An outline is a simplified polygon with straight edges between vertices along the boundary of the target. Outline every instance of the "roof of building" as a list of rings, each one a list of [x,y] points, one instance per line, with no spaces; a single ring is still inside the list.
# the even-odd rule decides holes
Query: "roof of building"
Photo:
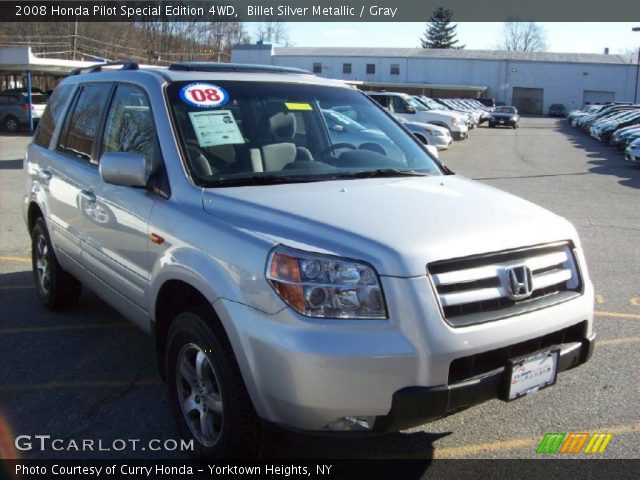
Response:
[[[427,58],[462,59],[529,61],[550,62],[583,63],[628,64],[627,60],[620,55],[581,53],[535,52],[525,52],[494,50],[439,49],[411,48],[361,48],[339,47],[282,47],[274,49],[274,56],[304,56],[367,57]]]

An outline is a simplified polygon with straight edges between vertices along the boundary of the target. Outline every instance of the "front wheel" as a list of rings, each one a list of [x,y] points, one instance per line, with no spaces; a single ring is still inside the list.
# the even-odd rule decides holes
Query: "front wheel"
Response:
[[[266,427],[256,414],[242,378],[241,373],[226,335],[210,310],[205,307],[178,314],[172,323],[169,333],[166,353],[167,390],[171,409],[181,435],[186,439],[193,439],[197,455],[208,458],[254,458],[262,455],[266,442]]]
[[[56,258],[44,219],[41,217],[36,220],[31,232],[32,242],[32,268],[35,287],[39,298],[44,307],[53,311],[61,311],[70,309],[77,303],[81,292],[81,283],[69,273],[62,269]]]

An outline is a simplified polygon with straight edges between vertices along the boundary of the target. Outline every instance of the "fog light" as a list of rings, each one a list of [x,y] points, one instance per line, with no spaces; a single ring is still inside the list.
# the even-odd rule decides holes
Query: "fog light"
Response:
[[[372,429],[376,417],[372,416],[366,417],[362,417],[347,416],[338,419],[326,425],[322,430],[341,431],[367,431]]]

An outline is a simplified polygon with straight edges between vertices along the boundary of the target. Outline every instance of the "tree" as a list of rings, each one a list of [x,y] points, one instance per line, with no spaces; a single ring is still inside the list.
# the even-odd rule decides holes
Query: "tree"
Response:
[[[286,24],[280,21],[275,21],[273,22],[261,22],[257,24],[255,31],[257,41],[261,41],[267,43],[289,45],[288,29]]]
[[[502,40],[498,45],[498,49],[511,51],[534,52],[547,50],[546,35],[544,28],[534,22],[505,22],[503,28],[503,36]]]
[[[453,12],[447,9],[440,7],[434,11],[426,28],[421,42],[423,48],[440,49],[463,49],[465,45],[458,45],[458,40],[455,38],[457,34],[456,29],[458,25],[450,23],[453,17]]]

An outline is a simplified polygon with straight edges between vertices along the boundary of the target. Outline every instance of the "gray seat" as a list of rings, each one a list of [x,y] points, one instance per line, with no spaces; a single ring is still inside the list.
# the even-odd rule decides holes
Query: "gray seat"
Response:
[[[296,127],[295,118],[293,114],[280,112],[269,118],[269,130],[273,140],[278,143],[267,144],[261,147],[262,160],[264,171],[280,171],[288,164],[296,160],[296,146],[292,141],[295,135]]]
[[[292,141],[296,132],[296,122],[295,117],[292,113],[288,113],[279,112],[269,118],[269,130],[273,140],[277,143],[266,144],[260,148],[263,166],[265,172],[281,170],[294,161],[309,161],[313,160],[310,152],[305,148],[296,146]]]

